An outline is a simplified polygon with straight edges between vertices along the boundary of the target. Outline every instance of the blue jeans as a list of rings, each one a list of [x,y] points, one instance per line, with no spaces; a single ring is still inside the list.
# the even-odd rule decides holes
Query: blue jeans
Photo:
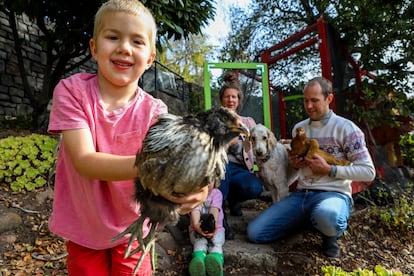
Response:
[[[247,228],[247,235],[249,240],[254,243],[265,243],[277,240],[285,237],[299,230],[303,230],[303,227],[310,224],[317,230],[327,237],[339,237],[346,229],[352,206],[352,200],[347,196],[341,193],[324,191],[296,191],[280,201],[275,203],[260,214],[252,221],[249,224]]]
[[[230,205],[240,202],[259,197],[263,191],[263,184],[255,175],[245,168],[235,163],[229,162],[226,166],[226,173],[225,178],[221,182],[219,188],[223,195],[223,201],[226,200],[228,201]]]

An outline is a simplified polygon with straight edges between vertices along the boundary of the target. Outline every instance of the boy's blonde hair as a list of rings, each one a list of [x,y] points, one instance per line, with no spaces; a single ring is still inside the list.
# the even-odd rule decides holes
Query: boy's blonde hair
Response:
[[[151,32],[149,35],[151,52],[156,52],[156,40],[157,28],[155,20],[150,10],[143,5],[140,1],[136,0],[109,0],[100,7],[95,15],[93,38],[96,42],[99,34],[102,29],[102,23],[104,15],[108,12],[123,12],[139,16],[146,16],[146,21],[151,25]]]

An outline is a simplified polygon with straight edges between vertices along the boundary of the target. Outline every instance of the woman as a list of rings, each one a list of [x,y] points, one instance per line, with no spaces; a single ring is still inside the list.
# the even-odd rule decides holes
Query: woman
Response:
[[[252,147],[249,140],[245,137],[239,135],[239,139],[232,144],[228,150],[228,158],[229,162],[226,168],[226,175],[219,187],[223,195],[223,201],[227,200],[231,215],[236,216],[242,216],[240,203],[247,200],[256,198],[260,196],[263,190],[262,182],[258,179],[254,173],[254,161]],[[230,71],[225,73],[223,78],[224,83],[219,92],[219,96],[221,105],[238,113],[240,110],[243,97],[236,74]],[[249,129],[253,128],[256,124],[253,118],[238,115],[242,121]],[[227,224],[225,218],[226,239],[231,239],[235,236]]]

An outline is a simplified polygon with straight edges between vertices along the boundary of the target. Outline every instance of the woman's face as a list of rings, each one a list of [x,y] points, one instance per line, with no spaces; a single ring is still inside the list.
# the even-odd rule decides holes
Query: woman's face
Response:
[[[221,97],[221,102],[222,106],[230,109],[234,111],[237,111],[237,107],[239,106],[239,102],[240,100],[238,94],[239,96],[239,92],[237,89],[231,88],[227,88],[224,92],[222,98]]]

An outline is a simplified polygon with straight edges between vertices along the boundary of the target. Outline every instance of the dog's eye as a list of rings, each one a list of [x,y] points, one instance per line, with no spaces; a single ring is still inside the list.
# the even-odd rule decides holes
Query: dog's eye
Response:
[[[265,135],[263,138],[263,141],[266,141],[267,139],[267,137]]]

